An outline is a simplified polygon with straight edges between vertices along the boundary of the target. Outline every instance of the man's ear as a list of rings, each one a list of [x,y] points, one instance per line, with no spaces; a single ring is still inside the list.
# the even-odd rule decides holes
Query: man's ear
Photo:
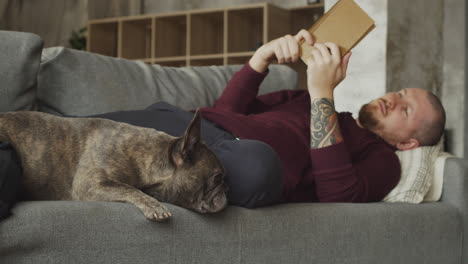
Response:
[[[177,139],[174,144],[171,148],[170,154],[173,162],[177,167],[181,166],[183,163],[190,159],[191,154],[201,140],[201,133],[200,128],[201,120],[201,116],[197,108],[196,113],[185,132],[184,135]]]
[[[400,142],[396,144],[396,148],[403,151],[404,150],[410,150],[419,147],[420,144],[418,140],[413,138],[411,138],[405,141]]]

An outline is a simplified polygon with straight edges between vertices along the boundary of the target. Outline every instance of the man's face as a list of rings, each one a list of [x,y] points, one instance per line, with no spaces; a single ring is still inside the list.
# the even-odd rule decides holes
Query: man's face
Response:
[[[385,141],[399,149],[408,149],[400,143],[411,141],[415,132],[423,125],[423,120],[428,119],[433,120],[436,114],[430,103],[425,90],[418,88],[406,88],[396,92],[389,93],[372,101],[361,108],[358,120],[361,126],[370,130],[384,139]],[[411,148],[417,146],[411,145]]]

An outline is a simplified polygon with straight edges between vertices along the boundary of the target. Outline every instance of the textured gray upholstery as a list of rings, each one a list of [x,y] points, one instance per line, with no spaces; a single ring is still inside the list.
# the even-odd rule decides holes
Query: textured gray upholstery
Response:
[[[284,204],[251,210],[230,206],[219,214],[203,215],[167,204],[174,217],[168,223],[155,223],[148,221],[136,207],[130,204],[105,202],[43,201],[17,203],[12,216],[0,222],[0,263],[182,263],[346,263],[413,264],[417,263],[436,264],[468,264],[468,232],[466,161],[458,158],[451,158],[445,163],[443,195],[440,202],[419,204],[385,203],[354,204],[332,203],[319,203]],[[4,82],[0,93],[8,95],[0,99],[2,109],[29,109],[36,104],[41,111],[70,115],[86,115],[118,110],[142,108],[156,101],[165,100],[187,109],[208,105],[218,97],[230,77],[240,66],[177,68],[162,67],[60,48],[44,49],[38,79],[37,99],[34,90],[39,62],[40,39],[34,35],[0,31],[0,70],[15,72],[1,75]],[[297,74],[283,66],[272,66],[270,74],[263,84],[261,93],[287,88],[294,88],[297,82]]]
[[[39,65],[43,42],[39,36],[29,33],[24,33],[4,31],[0,31],[0,81],[0,112],[23,110],[30,110],[34,108],[36,88],[36,77]]]
[[[463,260],[461,263],[468,264],[468,184],[467,171],[468,161],[458,158],[448,158],[445,165],[443,191],[441,201],[458,209],[460,215],[463,220],[463,234],[464,240],[462,244]]]
[[[193,67],[178,68],[172,67],[162,67],[158,65],[148,65],[142,62],[131,61],[104,56],[63,48],[50,48],[44,50],[39,78],[38,97],[40,101],[39,110],[64,115],[89,115],[121,110],[134,110],[144,108],[158,101],[164,101],[188,110],[209,106],[218,98],[232,74],[240,69],[242,65]],[[280,65],[270,67],[271,72],[262,84],[260,94],[281,89],[295,89],[297,81],[297,73],[288,67]]]
[[[0,224],[2,239],[0,250],[4,263],[75,263],[75,259],[82,263],[215,263],[315,263],[357,264],[368,263],[390,264],[401,263],[451,264],[460,263],[462,232],[461,220],[456,209],[439,202],[421,205],[380,203],[370,204],[285,204],[251,210],[232,206],[219,214],[202,215],[175,206],[167,205],[174,217],[167,223],[154,223],[147,220],[135,206],[129,204],[104,202],[77,202],[59,201],[55,202],[22,202],[13,209],[14,215]]]

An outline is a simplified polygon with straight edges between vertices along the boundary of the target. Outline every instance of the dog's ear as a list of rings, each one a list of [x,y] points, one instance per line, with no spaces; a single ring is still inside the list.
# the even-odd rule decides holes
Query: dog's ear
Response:
[[[180,166],[190,158],[190,155],[200,142],[201,140],[201,115],[198,108],[193,118],[185,132],[183,136],[178,139],[175,146],[171,152],[172,159],[176,166]]]
[[[201,115],[198,109],[197,110],[183,137],[182,151],[186,154],[189,154],[196,146],[201,140]]]

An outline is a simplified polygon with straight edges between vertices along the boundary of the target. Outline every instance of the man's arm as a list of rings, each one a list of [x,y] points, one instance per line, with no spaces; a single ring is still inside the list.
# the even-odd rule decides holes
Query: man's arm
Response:
[[[381,200],[398,184],[400,177],[400,166],[398,158],[392,150],[384,146],[371,145],[357,160],[352,161],[345,144],[341,143],[325,148],[313,150],[311,155],[314,172],[312,177],[306,181],[311,182],[315,185],[317,198],[321,202],[376,202]]]
[[[349,61],[350,53],[345,55],[342,62],[339,49],[336,44],[330,43],[316,43],[312,51],[312,55],[307,59],[307,79],[308,87],[311,103],[311,148],[316,149],[325,147],[340,143],[343,139],[339,126],[338,120],[338,116],[335,110],[333,90],[346,76],[347,65]]]
[[[311,101],[311,160],[314,173],[313,179],[304,179],[304,182],[313,181],[315,186],[318,199],[322,202],[365,202],[380,201],[399,181],[399,162],[394,153],[385,148],[379,149],[371,149],[366,152],[366,156],[357,161],[352,161],[351,156],[343,140],[338,121],[338,115],[335,110],[333,92],[335,87],[345,78],[348,63],[351,54],[346,54],[341,61],[340,51],[336,45],[331,43],[315,44],[311,57],[307,62],[308,89]]]
[[[343,140],[339,126],[338,121],[338,116],[335,110],[333,98],[324,97],[322,98],[317,98],[311,99],[311,148],[315,149],[324,147],[336,144],[342,142]]]
[[[299,60],[299,42],[304,38],[309,44],[313,44],[313,40],[309,31],[302,30],[295,36],[288,35],[271,41],[265,44],[258,49],[246,65],[232,77],[219,99],[215,103],[214,108],[222,108],[233,112],[245,114],[248,110],[250,105],[255,101],[258,94],[259,86],[268,73],[268,66],[276,59],[279,64],[285,63],[294,62]]]
[[[213,107],[219,109],[221,109],[240,114],[246,114],[250,106],[256,99],[260,85],[268,73],[259,73],[251,68],[247,63],[241,70],[235,73],[229,81],[221,96],[216,100]]]

